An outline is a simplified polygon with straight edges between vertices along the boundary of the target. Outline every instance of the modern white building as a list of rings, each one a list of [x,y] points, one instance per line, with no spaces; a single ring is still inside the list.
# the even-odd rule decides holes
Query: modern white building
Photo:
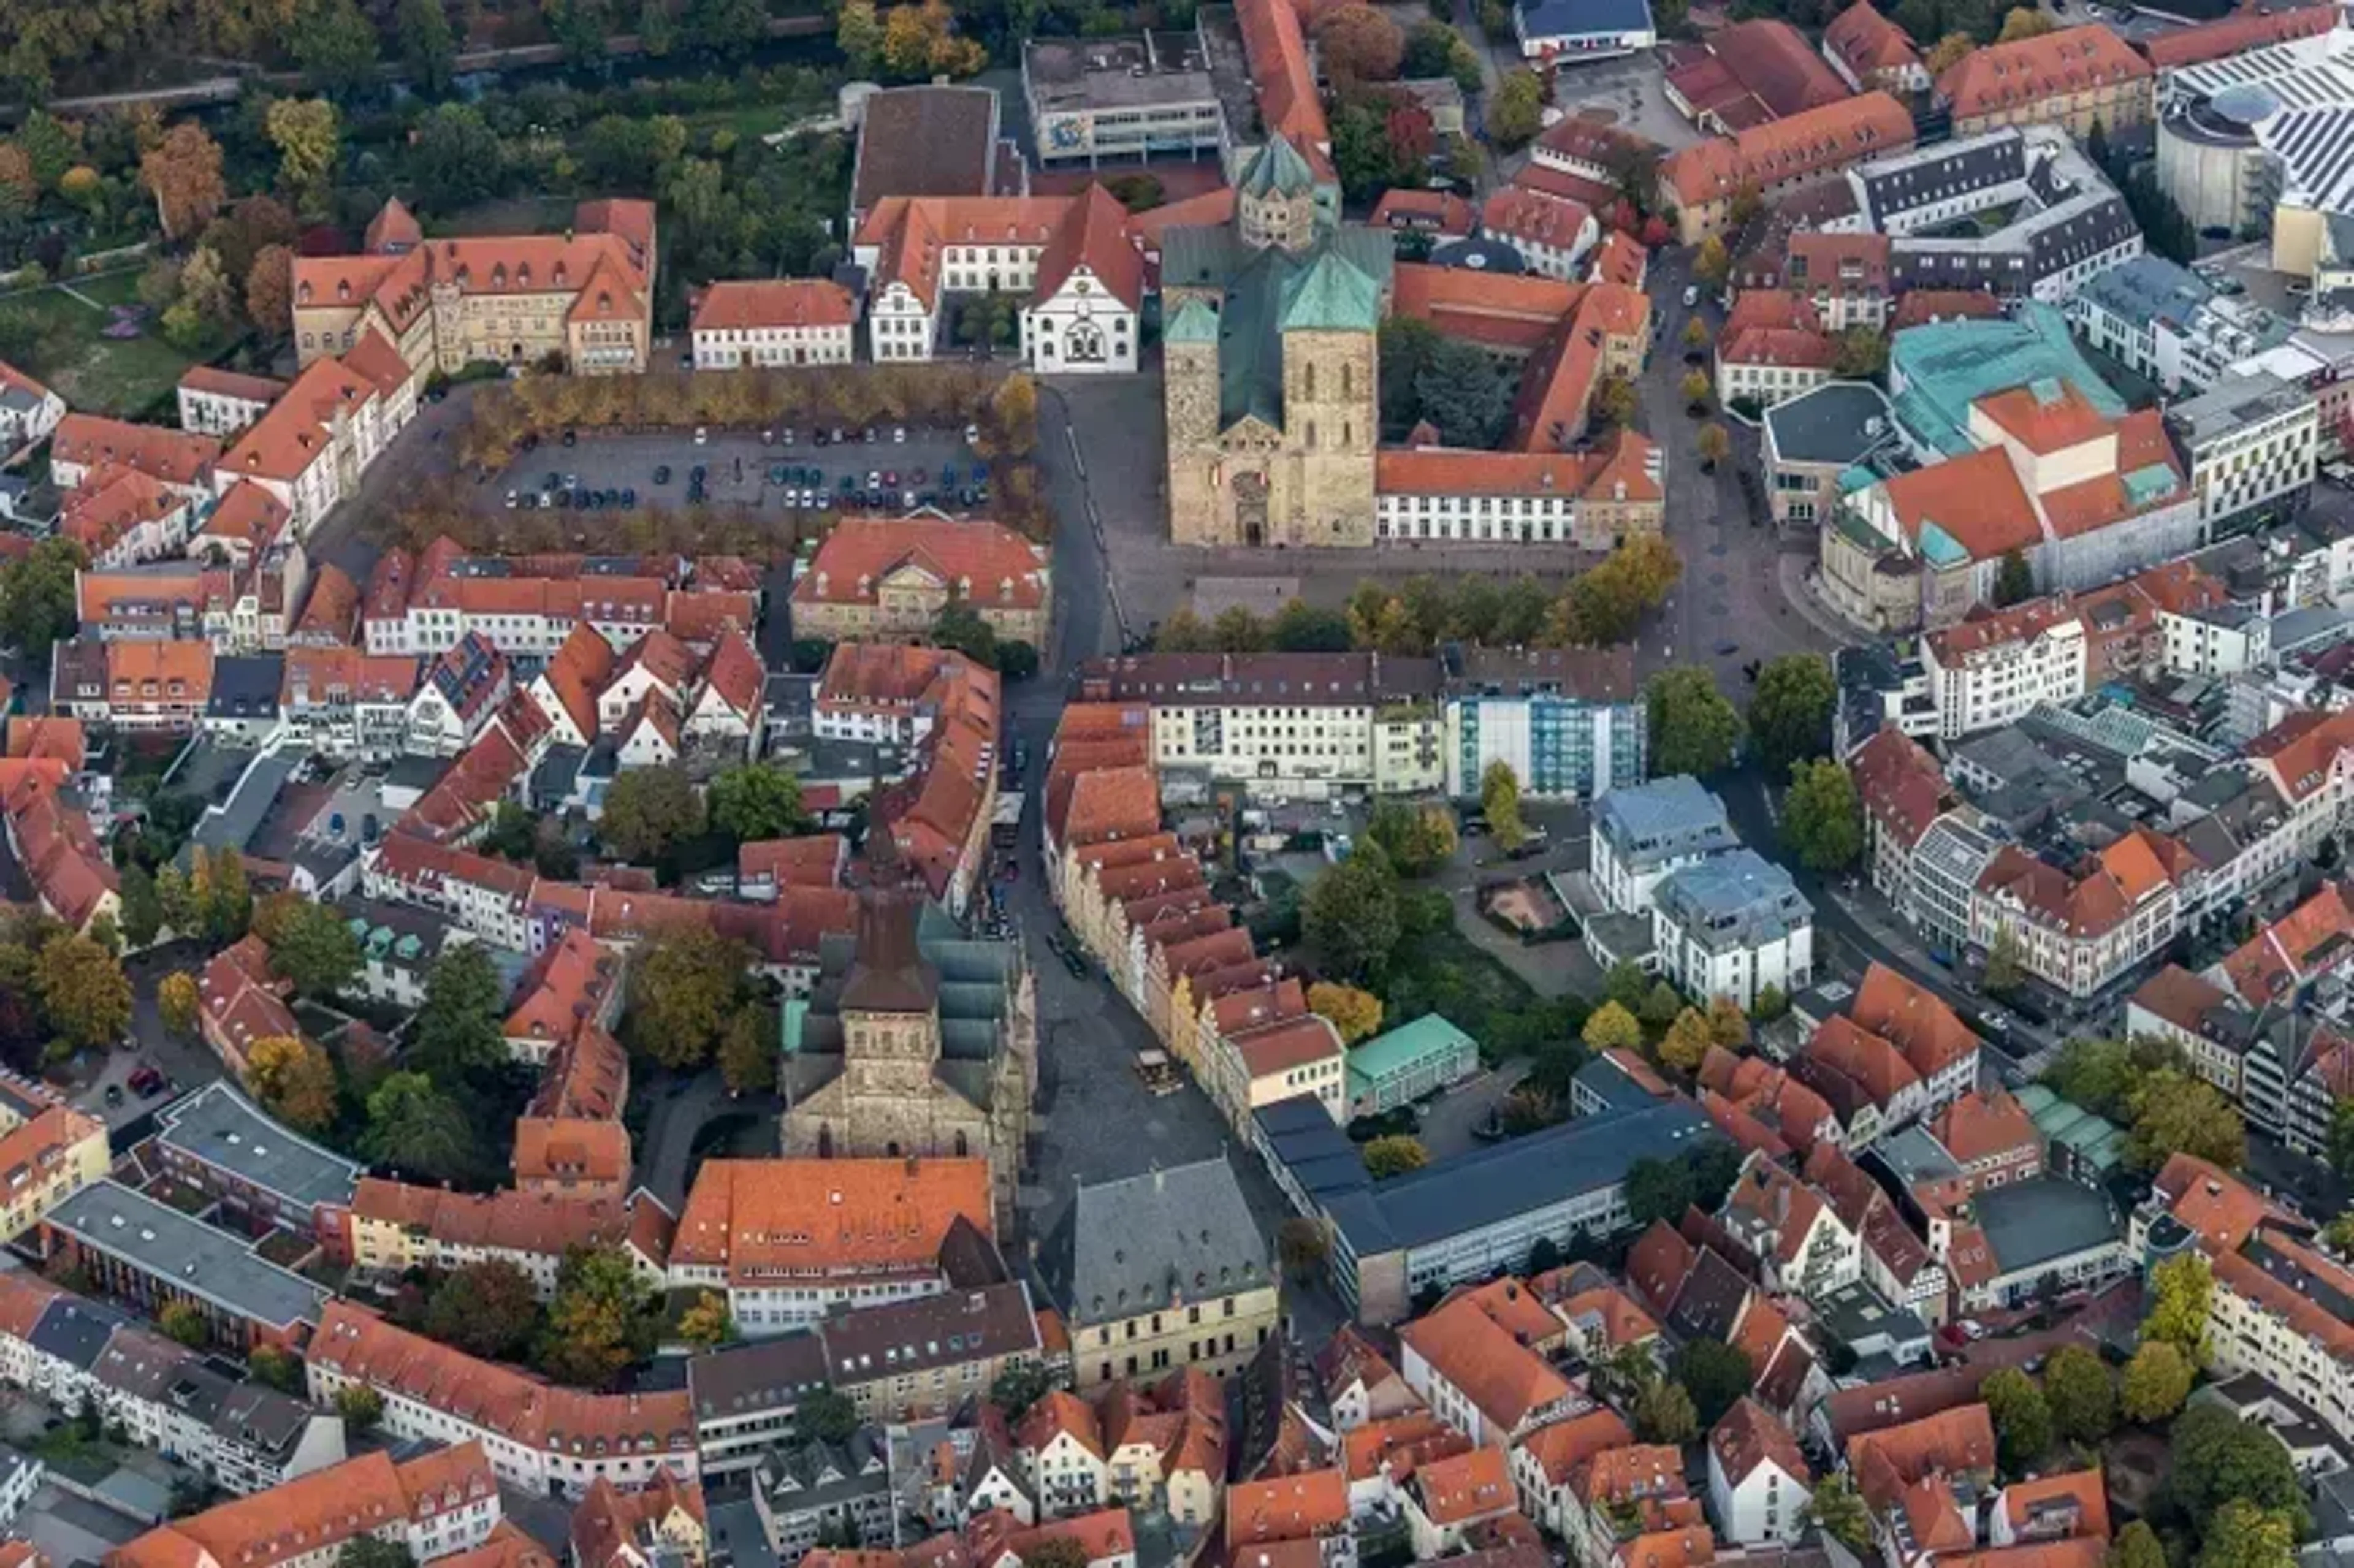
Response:
[[[1560,63],[1624,55],[1656,48],[1659,37],[1648,0],[1520,0],[1514,8],[1514,27],[1524,59]]]
[[[1606,792],[1595,806],[1590,832],[1590,879],[1608,910],[1648,916],[1656,888],[1670,873],[1734,851],[1740,846],[1722,800],[1689,775],[1678,775]]]
[[[2188,460],[2190,491],[2197,497],[2201,528],[2210,536],[2236,521],[2269,509],[2291,507],[2311,486],[2317,469],[2320,412],[2312,395],[2266,371],[2233,372],[2196,397],[2175,403],[2166,412],[2167,428]]]
[[[1807,1507],[1811,1496],[1811,1474],[1795,1436],[1780,1420],[1753,1398],[1744,1396],[1712,1431],[1708,1443],[1708,1475],[1714,1516],[1722,1539],[1740,1547],[1793,1546],[1802,1540],[1808,1529]]]
[[[2163,257],[2143,253],[2090,276],[2063,303],[2071,326],[2086,343],[2132,372],[2157,383],[2169,397],[2202,392],[2221,380],[2235,365],[2285,343],[2295,331],[2289,323],[2245,299],[2218,294],[2199,275]]]
[[[2065,598],[2034,599],[1983,620],[1963,621],[1930,633],[1922,643],[1922,657],[1937,717],[1937,734],[1948,740],[2012,724],[2041,702],[2069,702],[2084,692],[2087,662],[2084,630],[2081,617]]]
[[[1671,871],[1654,887],[1651,912],[1654,952],[1660,975],[1696,999],[1728,997],[1747,1012],[1760,991],[1770,985],[1787,996],[1812,984],[1812,909],[1785,869],[1744,846]]]

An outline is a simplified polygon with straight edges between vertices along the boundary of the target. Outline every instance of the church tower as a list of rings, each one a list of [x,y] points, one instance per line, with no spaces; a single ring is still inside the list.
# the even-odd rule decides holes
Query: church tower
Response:
[[[920,1100],[931,1095],[934,1069],[940,1057],[938,974],[920,955],[916,938],[920,894],[905,881],[894,881],[866,888],[860,895],[855,955],[840,996],[845,1090],[854,1102],[869,1098]]]
[[[1284,542],[1305,546],[1354,546],[1373,544],[1375,504],[1377,337],[1381,313],[1380,286],[1362,269],[1328,246],[1283,282],[1281,302],[1283,408],[1286,458],[1292,471],[1282,489],[1290,503],[1278,531]]]
[[[1231,543],[1230,533],[1220,519],[1215,482],[1220,420],[1219,314],[1196,297],[1179,305],[1163,331],[1164,407],[1170,479],[1169,494],[1172,539],[1180,544]]]
[[[1297,254],[1313,243],[1320,227],[1315,173],[1306,158],[1288,139],[1278,132],[1252,156],[1236,183],[1236,223],[1243,243],[1256,249],[1276,246]]]

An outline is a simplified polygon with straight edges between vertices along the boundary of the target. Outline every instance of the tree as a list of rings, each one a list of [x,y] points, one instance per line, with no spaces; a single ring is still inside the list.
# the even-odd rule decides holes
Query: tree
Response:
[[[1712,1044],[1730,1049],[1736,1049],[1749,1043],[1752,1033],[1749,1017],[1729,996],[1720,995],[1710,999],[1705,1017]]]
[[[772,1093],[777,1087],[779,1049],[769,1025],[768,1010],[749,1001],[737,1009],[718,1045],[718,1059],[724,1079],[731,1094]]]
[[[133,948],[144,948],[157,938],[163,924],[163,912],[154,879],[143,867],[135,863],[124,866],[120,877],[121,927],[125,939]]]
[[[1301,907],[1302,933],[1322,960],[1326,973],[1352,981],[1381,973],[1398,942],[1402,930],[1395,875],[1379,847],[1362,841],[1342,862],[1327,869],[1310,887]]]
[[[494,1257],[469,1264],[452,1273],[434,1290],[427,1305],[423,1328],[429,1336],[485,1361],[513,1361],[527,1352],[541,1327],[541,1308],[533,1279],[512,1261]]]
[[[343,916],[331,906],[294,901],[268,940],[271,972],[292,982],[299,994],[326,998],[338,992],[358,974],[363,960],[358,940]]]
[[[660,1330],[653,1293],[628,1254],[617,1247],[577,1245],[568,1248],[558,1271],[557,1290],[548,1309],[538,1358],[539,1368],[559,1383],[589,1388],[606,1388],[631,1363],[652,1354]]]
[[[2123,1372],[2120,1403],[2124,1414],[2130,1420],[2152,1425],[2171,1419],[2181,1408],[2190,1390],[2196,1373],[2178,1345],[2163,1340],[2147,1340],[2139,1347]]]
[[[1298,598],[1288,600],[1271,624],[1272,647],[1280,652],[1347,652],[1352,644],[1346,615],[1341,612],[1313,607]]]
[[[383,1399],[373,1387],[361,1383],[351,1383],[338,1390],[333,1398],[336,1412],[352,1430],[364,1434],[373,1430],[382,1419]]]
[[[2115,1426],[2117,1406],[2116,1385],[2107,1367],[2096,1354],[2080,1346],[2067,1345],[2052,1353],[2043,1372],[2043,1391],[2055,1431],[2065,1441],[2094,1446],[2105,1438]]]
[[[1305,996],[1310,1010],[1333,1022],[1344,1044],[1353,1044],[1379,1032],[1384,1008],[1379,997],[1357,988],[1327,981],[1316,981],[1310,986]]]
[[[484,947],[469,941],[446,947],[428,971],[423,1001],[413,1020],[408,1055],[410,1065],[436,1084],[450,1088],[494,1070],[508,1058],[504,1032],[504,987]]]
[[[399,0],[395,16],[395,27],[403,63],[412,83],[429,94],[444,93],[450,86],[456,53],[456,39],[442,0]]]
[[[742,944],[721,935],[708,924],[695,921],[666,927],[643,945],[631,974],[626,1032],[633,1047],[674,1070],[698,1066],[710,1058],[744,1001],[748,976],[753,966],[753,956]]]
[[[1884,334],[1872,327],[1859,326],[1846,330],[1837,340],[1833,370],[1837,376],[1850,379],[1875,379],[1886,372],[1890,347]]]
[[[1588,1017],[1581,1034],[1584,1044],[1597,1053],[1613,1049],[1639,1049],[1643,1039],[1641,1025],[1633,1012],[1617,1001],[1609,1001]]]
[[[416,128],[408,153],[408,166],[421,201],[429,207],[450,211],[484,199],[498,188],[503,179],[504,145],[481,111],[469,104],[443,103],[423,117]]]
[[[2004,1367],[1988,1375],[1979,1389],[1980,1399],[1986,1404],[1996,1434],[2002,1464],[2006,1470],[2016,1475],[2034,1466],[2052,1446],[2054,1422],[2043,1393],[2031,1378],[2017,1368]]]
[[[1626,1181],[1627,1201],[1634,1226],[1644,1227],[1660,1220],[1675,1223],[1696,1200],[1696,1187],[1691,1168],[1680,1159],[1662,1160],[1648,1158],[1638,1159],[1629,1165]]]
[[[1428,1163],[1427,1150],[1419,1140],[1410,1136],[1400,1134],[1373,1139],[1363,1146],[1362,1156],[1368,1173],[1378,1180],[1421,1169]]]
[[[992,1383],[989,1393],[990,1402],[1011,1422],[1015,1423],[1054,1386],[1052,1378],[1044,1366],[1033,1361],[1021,1361],[1006,1367]]]
[[[281,99],[270,103],[266,115],[267,134],[281,154],[280,179],[300,210],[309,214],[323,211],[340,156],[340,118],[333,102],[322,98],[310,100]]]
[[[1829,660],[1819,654],[1798,653],[1772,658],[1760,668],[1749,705],[1747,724],[1762,761],[1769,771],[1779,774],[1796,761],[1827,755],[1831,748],[1833,718],[1838,698],[1837,683]]]
[[[159,1012],[165,1028],[175,1035],[186,1037],[195,1033],[199,1022],[200,994],[195,978],[184,970],[164,976],[158,985],[157,999]]]
[[[254,902],[241,854],[225,846],[208,852],[199,849],[194,855],[190,894],[202,926],[202,935],[214,946],[225,946],[240,938],[249,929]],[[164,895],[164,885],[159,878],[159,896]],[[164,898],[166,908],[172,907],[169,897]]]
[[[2127,1523],[2114,1536],[2104,1568],[2168,1568],[2168,1558],[2157,1533],[2146,1520],[2137,1519]]]
[[[1732,454],[1732,442],[1730,435],[1721,424],[1712,422],[1702,427],[1696,434],[1696,449],[1704,466],[1712,471]]]
[[[786,770],[766,763],[752,763],[723,768],[711,782],[707,805],[711,825],[742,842],[783,838],[807,832],[811,823],[802,805],[798,778]]]
[[[116,957],[90,938],[68,932],[51,937],[40,948],[32,977],[44,1012],[58,1035],[76,1048],[104,1048],[128,1034],[133,1022],[133,992]]]
[[[1830,874],[1851,867],[1861,857],[1866,843],[1861,802],[1851,774],[1844,765],[1826,758],[1792,766],[1792,783],[1784,799],[1782,834],[1786,845],[1808,870]]]
[[[1694,1339],[1679,1350],[1670,1363],[1670,1376],[1691,1395],[1701,1428],[1712,1428],[1752,1386],[1756,1372],[1748,1352],[1739,1347],[1719,1340]]]
[[[256,1382],[281,1393],[299,1393],[303,1386],[304,1373],[302,1361],[292,1353],[270,1344],[256,1345],[248,1356],[248,1369]]]
[[[793,1412],[793,1436],[800,1441],[814,1440],[840,1444],[854,1433],[860,1421],[855,1405],[848,1397],[831,1388],[818,1388],[800,1397]]]
[[[1659,1057],[1663,1065],[1688,1074],[1696,1072],[1713,1041],[1707,1018],[1696,1009],[1685,1006],[1676,1016],[1659,1045]]]
[[[23,153],[37,190],[57,189],[81,155],[81,133],[79,126],[60,120],[40,108],[31,110],[16,135],[14,145]]]
[[[1722,287],[1729,276],[1732,259],[1723,239],[1712,234],[1705,237],[1696,250],[1692,264],[1692,273],[1695,279],[1712,287]]]
[[[346,96],[370,84],[376,75],[380,43],[375,28],[354,0],[308,0],[291,32],[292,50],[309,84],[316,90],[336,97]]]
[[[609,853],[624,861],[642,863],[656,861],[676,841],[695,835],[703,826],[702,807],[684,768],[674,766],[623,769],[609,788],[599,828],[599,839]]]
[[[1664,979],[1653,982],[1638,1012],[1638,1016],[1645,1024],[1663,1030],[1670,1026],[1685,1007],[1682,998],[1673,986]]]
[[[950,600],[936,620],[931,639],[938,646],[960,652],[983,667],[995,669],[999,658],[995,629],[970,604],[960,599]]]
[[[1759,989],[1754,1001],[1751,1016],[1758,1023],[1770,1022],[1783,1016],[1789,1009],[1789,1000],[1787,994],[1779,986],[1769,984]]]
[[[1616,372],[1603,376],[1596,383],[1588,406],[1589,421],[1594,425],[1606,429],[1625,429],[1632,427],[1639,411],[1639,396],[1630,378]]]
[[[1414,385],[1421,418],[1437,427],[1443,445],[1488,450],[1500,441],[1511,415],[1512,390],[1489,355],[1470,343],[1448,339],[1439,342],[1416,374]]]
[[[77,574],[89,563],[80,544],[69,538],[52,538],[37,543],[27,554],[0,567],[0,641],[33,660],[44,657],[51,644],[73,634],[78,619]]]
[[[221,149],[196,121],[185,120],[175,123],[160,143],[142,154],[140,178],[156,200],[159,222],[167,239],[184,239],[210,222],[226,196]]]
[[[701,1293],[695,1304],[681,1314],[678,1328],[679,1336],[688,1343],[708,1350],[729,1341],[737,1335],[726,1296],[718,1292],[706,1290]]]
[[[408,1547],[400,1542],[386,1541],[372,1535],[359,1534],[345,1542],[339,1551],[336,1559],[336,1568],[415,1568],[414,1558]],[[357,1389],[361,1393],[373,1393],[365,1389]]]
[[[1323,1223],[1311,1217],[1294,1215],[1282,1222],[1278,1232],[1278,1256],[1286,1272],[1296,1277],[1310,1277],[1320,1268],[1330,1255],[1330,1240]]]
[[[211,1337],[208,1325],[201,1310],[187,1301],[171,1299],[163,1306],[157,1316],[157,1324],[168,1337],[189,1348],[202,1348]]]
[[[2207,1522],[2195,1568],[2292,1568],[2297,1560],[2296,1548],[2299,1529],[2289,1516],[2236,1498],[2223,1503]]]
[[[2127,1142],[2127,1157],[2138,1170],[2156,1172],[2175,1152],[2187,1152],[2228,1170],[2236,1170],[2245,1158],[2245,1129],[2238,1111],[2213,1086],[2178,1068],[2165,1067],[2144,1075],[2129,1101],[2134,1118]]]
[[[1689,410],[1702,410],[1708,406],[1712,391],[1712,383],[1705,371],[1696,368],[1685,373],[1679,382],[1679,391]]]
[[[2058,25],[2054,17],[2037,7],[2020,6],[2009,10],[2005,16],[1997,39],[1997,43],[2010,43],[2040,37],[2055,30]]]
[[[882,61],[885,38],[884,28],[872,0],[844,0],[837,20],[836,43],[845,58],[854,77],[869,78],[875,75]]]
[[[2219,1510],[2235,1499],[2290,1515],[2301,1532],[2306,1519],[2303,1489],[2286,1448],[2269,1429],[2259,1424],[2243,1421],[2226,1407],[2204,1404],[2185,1409],[2173,1425],[2171,1489],[2178,1502],[2203,1534]]]
[[[292,300],[292,252],[285,245],[266,246],[256,255],[246,278],[244,302],[247,317],[265,338],[281,343],[291,335]]]
[[[2020,551],[2013,547],[2001,556],[1993,590],[1994,602],[1999,608],[2008,608],[2035,597],[2035,585],[2031,568]]]
[[[2205,1363],[2209,1319],[2213,1286],[2211,1271],[2205,1256],[2192,1250],[2160,1261],[2150,1269],[2146,1310],[2140,1331],[2143,1341],[2158,1340],[2171,1345],[2195,1368]]]
[[[475,1169],[472,1130],[459,1103],[442,1091],[424,1073],[412,1071],[390,1074],[366,1101],[368,1122],[362,1146],[370,1158],[429,1181],[455,1181]]]
[[[1315,22],[1314,33],[1327,74],[1339,84],[1387,81],[1397,78],[1405,52],[1405,37],[1396,24],[1377,8],[1352,1],[1331,8]]]
[[[1806,1506],[1806,1515],[1828,1535],[1860,1555],[1868,1546],[1872,1528],[1871,1514],[1846,1472],[1835,1472],[1816,1483]]]
[[[1955,32],[1945,36],[1930,49],[1925,61],[1926,71],[1934,80],[1978,47],[1976,41],[1966,33]]]
[[[1712,340],[1711,331],[1704,318],[1696,314],[1687,318],[1681,338],[1685,348],[1690,352],[1697,353],[1706,350]]]
[[[1639,1391],[1634,1402],[1633,1423],[1638,1437],[1647,1443],[1681,1447],[1695,1440],[1702,1427],[1691,1394],[1679,1382],[1655,1382]]]
[[[321,1046],[302,1037],[280,1035],[257,1039],[249,1046],[246,1082],[264,1109],[299,1131],[316,1134],[333,1123],[337,1110],[337,1086],[333,1065]]]
[[[1981,980],[1982,987],[1988,993],[1999,997],[2015,994],[2024,983],[2023,958],[2015,930],[2009,923],[1998,928],[1991,943]]]
[[[1506,151],[1514,151],[1534,139],[1543,126],[1543,111],[1546,97],[1543,80],[1532,69],[1519,68],[1507,71],[1491,95],[1486,114],[1489,137]]]
[[[1646,686],[1653,775],[1706,775],[1730,767],[1741,738],[1741,719],[1718,689],[1712,673],[1701,666],[1682,665],[1661,671]]]
[[[1515,772],[1509,762],[1500,758],[1488,765],[1481,776],[1481,806],[1490,834],[1508,854],[1525,842],[1528,833],[1520,810],[1520,787]]]

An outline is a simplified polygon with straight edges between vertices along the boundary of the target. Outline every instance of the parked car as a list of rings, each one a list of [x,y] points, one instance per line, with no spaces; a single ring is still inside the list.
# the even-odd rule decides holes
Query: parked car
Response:
[[[667,485],[672,480],[672,471],[667,464],[656,466],[652,472],[652,482],[656,485]]]
[[[707,429],[704,427],[697,427],[695,432],[694,440],[695,445],[700,446],[707,444],[708,435]]]

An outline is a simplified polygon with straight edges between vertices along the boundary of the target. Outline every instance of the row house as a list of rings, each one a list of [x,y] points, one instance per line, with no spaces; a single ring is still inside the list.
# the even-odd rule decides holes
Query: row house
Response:
[[[531,910],[530,898],[535,879],[529,868],[444,844],[406,831],[389,832],[364,863],[363,884],[367,897],[419,906],[446,915],[452,922],[479,939],[510,951],[534,953],[545,944],[546,927]]]
[[[672,1218],[649,1193],[642,1192],[626,1203],[601,1197],[574,1197],[507,1190],[479,1196],[369,1177],[359,1181],[348,1211],[349,1255],[359,1271],[381,1278],[394,1278],[416,1267],[449,1272],[488,1261],[507,1262],[526,1276],[542,1300],[553,1299],[563,1258],[574,1246],[619,1249],[653,1288],[665,1277]]]
[[[50,439],[51,478],[61,491],[75,491],[103,471],[125,470],[139,472],[195,501],[208,501],[213,493],[212,474],[223,450],[221,441],[211,437],[87,414],[69,413],[58,421]]]
[[[58,1203],[105,1177],[111,1164],[105,1123],[65,1106],[53,1105],[0,1135],[0,1172],[5,1173],[6,1190],[0,1196],[0,1239],[14,1241],[37,1226]]]
[[[390,339],[372,330],[342,356],[312,359],[279,400],[239,437],[215,469],[214,482],[221,494],[240,482],[257,484],[287,508],[298,536],[306,538],[356,484],[416,411],[415,389],[408,369]]]
[[[1573,1483],[1582,1484],[1592,1462],[1602,1455],[1635,1447],[1634,1435],[1619,1414],[1605,1405],[1553,1420],[1523,1435],[1511,1448],[1511,1476],[1520,1501],[1520,1511],[1538,1526],[1564,1539],[1571,1539],[1579,1505],[1572,1495]]]
[[[1658,174],[1662,205],[1679,213],[1681,243],[1696,244],[1706,235],[1726,232],[1736,199],[1745,193],[1768,201],[1835,178],[1851,164],[1911,147],[1915,134],[1911,116],[1899,101],[1883,91],[1873,90],[1697,143],[1661,161]]]
[[[2057,866],[2009,843],[1999,847],[1980,875],[1971,903],[1971,942],[1989,951],[2007,933],[2025,971],[2067,997],[2080,1000],[2095,995],[2147,961],[2171,941],[2180,925],[2176,871],[2184,864],[2180,846],[2143,826],[2070,867]]]
[[[1399,1330],[1404,1380],[1436,1415],[1481,1446],[1506,1447],[1529,1430],[1572,1412],[1578,1403],[1577,1392],[1529,1343],[1529,1328],[1557,1336],[1564,1332],[1559,1319],[1519,1281],[1508,1277],[1487,1287],[1462,1292]]]
[[[2149,978],[2126,1001],[2126,1030],[2164,1040],[2179,1051],[2190,1070],[2235,1100],[2251,1126],[2308,1156],[2327,1157],[2338,1103],[2354,1092],[2354,1044],[2336,1023],[2293,1001],[2244,1001],[2211,978],[2170,966]]]
[[[199,520],[199,501],[137,470],[111,462],[92,471],[84,483],[68,492],[59,515],[58,534],[80,546],[86,559],[101,569],[117,569],[178,555]]]
[[[1766,1288],[1778,1294],[1795,1294],[1818,1301],[1855,1282],[1861,1276],[1860,1241],[1819,1194],[1770,1159],[1752,1152],[1716,1215],[1733,1239],[1758,1259]]]
[[[53,646],[51,674],[52,711],[118,730],[184,735],[195,731],[210,698],[215,652],[207,641],[121,641],[105,642],[80,637]]]
[[[1790,1426],[1755,1400],[1745,1396],[1738,1400],[1710,1433],[1707,1445],[1709,1487],[1714,1515],[1727,1542],[1739,1547],[1797,1546],[1807,1531],[1814,1475]]]
[[[1163,1508],[1181,1524],[1203,1525],[1214,1517],[1225,1486],[1226,1443],[1225,1397],[1221,1382],[1202,1369],[1184,1369],[1150,1386],[1119,1380],[1091,1390],[1086,1398],[1060,1390],[1049,1393],[1027,1413],[1015,1434],[1019,1459],[1044,1518],[1093,1511],[1110,1505]]]
[[[2256,771],[2276,792],[2290,819],[2289,827],[2300,858],[2316,854],[2322,839],[2336,832],[2347,817],[2349,800],[2354,800],[2354,712],[2298,711],[2246,744],[2242,752]]]
[[[175,388],[179,429],[191,433],[223,438],[233,437],[255,423],[287,393],[289,383],[276,378],[232,371],[208,366],[196,366],[185,372]]]
[[[45,723],[33,732],[37,737],[54,737],[66,754],[13,758],[0,762],[0,819],[8,846],[31,884],[39,908],[76,931],[87,933],[101,916],[120,918],[120,878],[80,798],[69,790],[69,769],[80,768],[83,755],[79,730],[69,719]],[[22,719],[9,722],[12,750],[24,724]]]
[[[1802,1171],[1807,1183],[1827,1199],[1843,1224],[1859,1238],[1861,1278],[1878,1297],[1903,1310],[1912,1310],[1931,1325],[1942,1324],[1948,1315],[1949,1278],[1943,1263],[1899,1212],[1885,1190],[1834,1145],[1827,1142],[1818,1145],[1806,1158]]]
[[[695,366],[709,369],[849,363],[853,358],[857,302],[845,287],[822,279],[723,280],[695,292],[691,300],[690,333]]]
[[[387,761],[404,753],[408,740],[410,706],[419,683],[419,660],[410,655],[373,655],[351,646],[319,647],[297,646],[286,651],[280,699],[280,718],[291,738],[334,760]]]
[[[164,1522],[106,1554],[105,1568],[321,1568],[364,1540],[403,1552],[420,1563],[471,1552],[492,1539],[504,1519],[497,1482],[480,1446],[463,1444],[398,1463],[381,1452],[345,1460],[276,1485],[268,1490]]]

